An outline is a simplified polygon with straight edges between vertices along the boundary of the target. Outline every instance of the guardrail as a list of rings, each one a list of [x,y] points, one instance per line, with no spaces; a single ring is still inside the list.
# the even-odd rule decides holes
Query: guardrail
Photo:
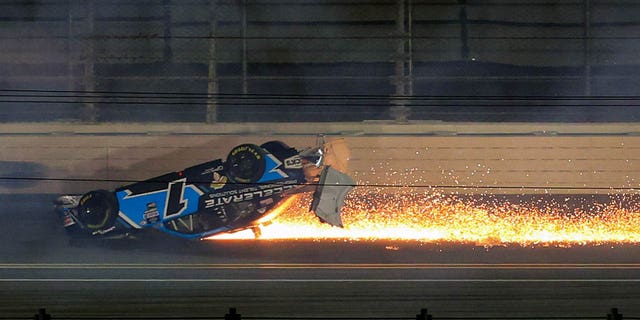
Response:
[[[140,320],[176,320],[180,319],[193,320],[256,320],[414,320],[505,320],[625,320],[638,320],[640,317],[623,317],[623,314],[619,312],[618,308],[611,308],[608,313],[600,315],[588,316],[549,316],[503,317],[434,317],[426,308],[422,308],[414,317],[409,316],[389,317],[302,317],[276,316],[244,316],[235,308],[230,308],[226,314],[221,316],[137,316],[55,316],[47,312],[45,308],[40,308],[38,312],[31,317],[0,317],[1,320],[25,320],[29,319],[40,320]]]

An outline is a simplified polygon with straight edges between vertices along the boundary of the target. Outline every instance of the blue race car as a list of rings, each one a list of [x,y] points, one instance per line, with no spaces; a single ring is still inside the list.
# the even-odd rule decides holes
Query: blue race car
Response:
[[[113,191],[96,190],[80,195],[62,195],[54,202],[56,210],[62,218],[64,227],[70,235],[77,237],[124,238],[151,228],[184,238],[198,239],[217,234],[252,229],[257,238],[260,234],[260,225],[264,223],[270,211],[286,198],[294,194],[313,191],[314,195],[310,208],[322,222],[341,227],[340,209],[346,195],[354,186],[354,180],[345,173],[348,150],[342,139],[326,143],[320,141],[317,147],[299,151],[279,141],[271,141],[261,145],[247,144],[239,145],[230,151],[225,161],[218,159],[147,180],[119,187]]]

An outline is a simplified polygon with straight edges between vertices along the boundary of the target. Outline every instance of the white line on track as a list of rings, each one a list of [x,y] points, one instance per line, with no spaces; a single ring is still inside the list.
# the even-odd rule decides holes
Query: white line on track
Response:
[[[99,283],[187,283],[198,283],[196,282],[208,283],[214,282],[241,283],[341,283],[446,283],[550,283],[636,283],[640,282],[639,278],[627,279],[178,279],[155,279],[151,278],[143,279],[101,278],[92,279],[86,278],[9,278],[5,279],[0,279],[0,283],[33,282],[76,282]]]
[[[394,264],[283,264],[272,263],[262,264],[258,263],[254,264],[145,264],[127,263],[119,264],[75,263],[22,263],[6,264],[0,264],[0,269],[640,269],[640,264],[636,263],[620,264],[591,264],[569,263],[545,264],[525,263],[503,264]]]

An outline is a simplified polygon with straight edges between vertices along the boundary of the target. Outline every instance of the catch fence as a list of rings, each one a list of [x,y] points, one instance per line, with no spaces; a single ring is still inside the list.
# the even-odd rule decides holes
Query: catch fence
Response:
[[[640,87],[639,23],[640,3],[632,1],[584,0],[541,1],[473,1],[455,0],[433,1],[405,0],[371,1],[349,0],[328,1],[312,0],[299,1],[157,0],[134,1],[128,0],[38,0],[0,2],[0,75],[0,122],[41,121],[231,122],[409,120],[476,121],[639,121],[637,103]],[[517,100],[473,102],[459,96],[542,98],[542,101]],[[627,102],[598,100],[556,101],[544,97],[612,97],[627,97]],[[425,102],[423,97],[446,97],[437,101]]]

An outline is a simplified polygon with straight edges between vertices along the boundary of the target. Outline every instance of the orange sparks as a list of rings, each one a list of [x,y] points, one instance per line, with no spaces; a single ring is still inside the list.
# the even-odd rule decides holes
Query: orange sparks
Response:
[[[565,246],[610,243],[640,243],[640,202],[636,196],[609,196],[605,202],[596,201],[568,204],[571,198],[553,200],[531,197],[513,201],[498,197],[486,196],[480,198],[447,196],[432,192],[395,194],[371,193],[365,188],[357,188],[348,197],[342,210],[344,228],[337,228],[319,222],[313,214],[308,212],[311,195],[297,195],[286,200],[272,213],[277,216],[267,225],[261,228],[262,234],[260,239],[300,239],[321,240],[328,239],[351,240],[404,240],[426,242],[458,242],[489,246],[513,244],[524,245],[546,245]],[[250,230],[236,233],[216,236],[209,239],[253,239],[254,235]]]

